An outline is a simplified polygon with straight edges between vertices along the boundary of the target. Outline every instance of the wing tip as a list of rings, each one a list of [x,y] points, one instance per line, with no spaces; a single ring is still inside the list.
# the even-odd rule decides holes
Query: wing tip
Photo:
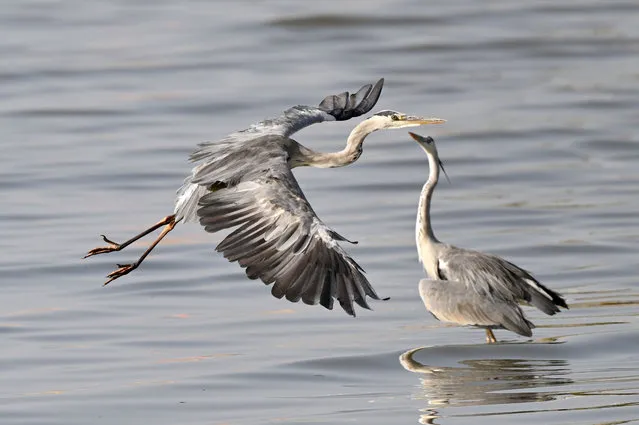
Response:
[[[343,92],[337,95],[330,95],[324,98],[319,105],[319,109],[332,116],[338,121],[348,120],[354,117],[360,116],[370,111],[375,105],[379,99],[385,82],[384,78],[380,78],[374,85],[368,84],[362,86],[355,94],[351,95],[347,92]],[[353,104],[356,100],[359,94],[364,92],[361,99],[357,104]]]

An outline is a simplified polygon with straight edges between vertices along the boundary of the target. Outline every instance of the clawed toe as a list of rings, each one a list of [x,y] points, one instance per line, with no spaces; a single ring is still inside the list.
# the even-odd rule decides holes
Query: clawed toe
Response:
[[[109,239],[104,235],[99,235],[102,237],[103,241],[111,245],[119,248],[120,246],[121,245],[116,242],[112,241]]]
[[[87,258],[94,255],[105,253],[112,252],[117,250],[117,247],[99,247],[91,250],[82,258]]]
[[[135,263],[133,264],[117,264],[118,269],[114,271],[107,275],[108,280],[102,285],[105,286],[114,280],[120,277],[125,275],[134,270],[139,266]]]
[[[82,258],[87,258],[94,255],[116,251],[121,250],[121,245],[108,239],[105,235],[101,235],[102,239],[110,245],[106,247],[98,247],[91,250]]]

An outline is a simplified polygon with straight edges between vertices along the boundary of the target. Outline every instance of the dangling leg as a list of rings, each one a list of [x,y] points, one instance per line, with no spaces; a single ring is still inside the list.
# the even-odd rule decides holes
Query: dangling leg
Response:
[[[486,333],[486,339],[487,343],[497,343],[497,341],[494,334],[492,330],[488,328],[485,329]]]
[[[106,247],[101,247],[95,248],[89,251],[83,258],[86,258],[94,255],[122,250],[123,249],[132,243],[140,239],[150,233],[161,227],[169,224],[175,221],[175,215],[170,215],[165,218],[146,230],[123,243],[119,244],[108,239],[105,235],[101,235],[104,241],[110,245]]]
[[[139,266],[150,253],[160,242],[175,226],[181,219],[176,221],[174,216],[169,216],[171,219],[156,239],[134,264],[116,264],[119,268],[113,272],[107,275],[108,280],[103,284],[105,285],[118,278],[125,275],[134,270]],[[147,231],[141,235],[143,236],[148,233],[150,232]],[[129,240],[123,245],[131,243]]]

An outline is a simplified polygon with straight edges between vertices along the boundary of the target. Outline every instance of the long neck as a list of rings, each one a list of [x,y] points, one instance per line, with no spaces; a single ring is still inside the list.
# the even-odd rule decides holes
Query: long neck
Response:
[[[307,165],[320,168],[328,168],[345,166],[355,162],[361,155],[363,148],[363,143],[366,137],[371,133],[379,129],[375,121],[369,120],[365,120],[356,126],[351,132],[347,140],[345,148],[338,152],[326,153],[316,152],[309,149],[307,152],[304,152],[304,163],[299,165]]]
[[[429,246],[440,241],[434,235],[430,218],[430,208],[432,196],[439,179],[439,165],[437,160],[432,153],[427,152],[429,165],[429,176],[428,180],[424,185],[421,192],[418,209],[416,224],[416,230],[417,246],[420,247],[425,245]]]

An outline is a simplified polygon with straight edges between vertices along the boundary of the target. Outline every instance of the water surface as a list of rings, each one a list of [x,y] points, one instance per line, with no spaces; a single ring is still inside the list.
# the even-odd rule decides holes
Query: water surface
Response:
[[[638,106],[639,5],[632,1],[441,2],[435,5],[417,1],[293,2],[88,2],[8,1],[0,9],[0,144],[0,214],[1,338],[0,416],[2,424],[131,424],[418,423],[476,424],[478,420],[494,423],[630,423],[639,420],[637,246],[639,241]],[[118,263],[131,262],[145,248],[145,241],[116,254],[79,260],[88,249],[100,244],[99,233],[121,241],[171,213],[175,191],[189,171],[187,156],[198,142],[216,139],[296,104],[315,104],[328,94],[354,89],[385,76],[385,89],[376,108],[447,118],[447,125],[417,130],[435,137],[453,184],[440,184],[433,202],[434,227],[441,240],[506,256],[567,297],[572,309],[552,318],[530,309],[528,314],[538,327],[531,341],[498,330],[499,345],[485,345],[483,331],[442,325],[425,312],[416,291],[423,274],[414,246],[414,216],[420,188],[427,176],[427,158],[403,131],[376,133],[367,141],[363,157],[351,167],[330,170],[300,169],[295,172],[313,207],[327,224],[360,244],[348,247],[380,294],[393,297],[352,319],[341,312],[279,301],[212,250],[223,235],[208,235],[196,225],[178,226],[138,271],[102,288],[103,277]],[[339,150],[354,122],[313,125],[295,138],[319,151]]]

